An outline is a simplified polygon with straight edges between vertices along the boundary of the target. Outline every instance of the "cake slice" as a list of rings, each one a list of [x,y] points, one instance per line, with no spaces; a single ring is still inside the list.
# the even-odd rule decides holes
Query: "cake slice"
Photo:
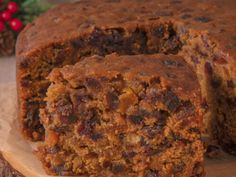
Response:
[[[203,146],[201,140],[202,116],[200,105],[201,99],[200,88],[196,75],[181,57],[170,55],[144,55],[122,56],[112,54],[104,57],[98,56],[89,57],[74,65],[68,65],[52,71],[49,77],[51,84],[47,92],[46,107],[40,110],[41,121],[46,131],[45,142],[38,147],[37,154],[48,174],[59,175],[94,176],[100,177],[115,176],[127,176],[162,177],[173,176],[177,177],[204,176],[204,171],[201,165],[203,158]]]

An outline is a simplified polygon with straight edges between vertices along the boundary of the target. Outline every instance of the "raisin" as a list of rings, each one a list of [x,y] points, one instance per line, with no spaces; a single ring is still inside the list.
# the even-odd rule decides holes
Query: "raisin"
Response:
[[[200,132],[199,128],[193,127],[194,128],[190,128],[189,131],[191,133],[195,133],[200,134]]]
[[[94,129],[95,125],[99,123],[99,121],[97,117],[91,117],[90,119],[84,120],[80,127],[79,126],[78,132],[79,134],[89,136],[91,139],[94,133]],[[95,136],[94,138],[96,138]]]
[[[61,127],[56,127],[52,130],[61,134],[66,133],[68,130],[69,132],[69,127],[67,126],[59,126]]]
[[[29,62],[30,64],[29,59],[23,59],[20,63],[19,67],[21,68],[19,69],[27,69],[29,66]]]
[[[71,123],[75,123],[78,119],[78,117],[76,115],[72,114],[71,113],[68,117],[68,122]]]
[[[130,115],[129,118],[130,119],[132,123],[137,124],[139,124],[143,121],[144,117],[140,115]]]
[[[71,41],[72,46],[77,49],[79,48],[83,48],[84,46],[85,45],[83,40],[79,38],[77,39],[75,39]]]
[[[163,100],[165,105],[166,105],[167,109],[171,111],[171,112],[175,112],[181,105],[181,103],[179,99],[173,92],[168,90],[168,92],[167,90],[164,94]]]
[[[150,79],[150,83],[151,85],[154,84],[160,84],[161,80],[160,82],[160,77],[154,77]]]
[[[46,87],[44,86],[40,88],[39,87],[38,93],[45,95],[50,84],[48,82],[48,85]]]
[[[20,80],[20,83],[23,88],[24,87],[29,87],[31,82],[33,81],[31,81],[31,77],[32,76],[28,75],[24,77]]]
[[[140,144],[142,146],[146,146],[147,144],[147,142],[146,142],[144,137],[142,136],[141,135]]]
[[[186,165],[182,162],[179,163],[174,165],[173,170],[174,173],[178,173],[183,171],[185,166]]]
[[[192,15],[190,14],[184,14],[180,17],[183,19],[188,19],[192,17]]]
[[[131,44],[133,45],[132,49],[133,47],[133,51],[134,55],[135,53],[137,54],[141,52],[142,53],[146,53],[147,49],[147,40],[148,40],[146,31],[142,29],[138,28],[136,28],[135,32],[132,34],[131,39]]]
[[[123,38],[124,33],[124,29],[122,28],[110,28],[112,29],[107,29],[106,32],[108,33],[106,37],[106,41],[105,39],[103,46],[104,45],[106,51],[110,53],[115,51],[114,50],[115,47],[117,52],[122,50],[124,48],[122,48],[124,41],[124,36]]]
[[[198,58],[195,56],[191,56],[191,61],[195,64],[199,64],[200,63]]]
[[[104,38],[104,34],[103,33],[100,29],[96,28],[95,28],[91,34],[88,40],[89,40],[89,44],[92,44],[90,45],[95,46],[101,43],[102,42],[101,39]]]
[[[26,120],[25,125],[28,127],[26,128],[31,128],[33,129],[38,123],[39,125],[39,110],[36,108],[39,108],[35,106],[38,106],[36,105],[33,107],[29,107],[28,111],[29,110],[26,115]]]
[[[208,23],[208,22],[212,21],[212,19],[208,17],[202,16],[198,17],[195,17],[194,20],[198,22],[204,23]]]
[[[106,100],[108,108],[108,109],[113,110],[117,109],[119,104],[119,97],[117,92],[115,91],[111,91],[113,92],[108,92],[106,95]]]
[[[101,85],[99,81],[93,78],[88,78],[86,81],[86,85],[87,87],[92,89],[95,90],[100,90],[101,89]]]
[[[236,84],[232,81],[234,80],[228,80],[227,83],[228,88],[230,88],[234,89],[236,86]]]
[[[216,89],[220,87],[222,82],[223,81],[219,78],[215,78],[211,80],[211,86]]]
[[[64,171],[65,169],[64,165],[58,165],[60,166],[55,166],[53,167],[53,171],[58,175],[63,176]]]
[[[110,169],[111,169],[112,165],[112,163],[111,162],[106,160],[106,161],[103,162],[103,167],[107,169],[107,168]]]
[[[152,116],[156,118],[157,120],[156,125],[160,126],[164,126],[166,123],[168,116],[169,118],[169,113],[166,111],[161,111],[163,110],[159,111],[154,111],[152,114]]]
[[[92,127],[90,126],[88,122],[84,121],[86,122],[83,122],[82,124],[79,128],[78,132],[83,135],[90,135],[92,131]]]
[[[125,137],[124,133],[120,133],[118,136],[118,138],[122,141]]]
[[[121,173],[125,170],[125,166],[122,164],[113,164],[112,167],[111,171],[116,174]]]
[[[164,60],[162,61],[163,65],[168,66],[184,66],[182,64],[177,61],[171,60],[165,59],[167,60]]]
[[[101,133],[92,133],[90,136],[92,140],[96,141],[102,138],[103,137]]]
[[[195,114],[195,106],[189,101],[184,101],[181,106],[178,110],[176,116],[181,119],[182,118],[190,117],[191,116]]]
[[[206,62],[204,68],[205,73],[209,75],[210,77],[213,73],[213,70],[211,64],[208,62]]]
[[[88,155],[88,157],[92,158],[96,158],[97,159],[98,158],[98,154],[94,152],[89,152]]]
[[[145,173],[144,177],[159,177],[159,172],[155,170],[147,170]]]
[[[124,152],[123,151],[122,156],[128,161],[133,158],[133,157],[137,155],[137,153],[132,151],[130,152]]]
[[[160,38],[162,38],[163,37],[165,32],[165,28],[162,26],[159,27],[155,29],[154,30],[154,36]]]
[[[154,138],[163,131],[163,126],[161,125],[155,125],[155,126],[147,128],[146,129],[146,130],[148,134],[149,138]]]
[[[175,35],[175,31],[173,34],[169,34],[172,36],[167,40],[165,41],[161,49],[161,53],[162,52],[165,54],[177,54],[181,46],[181,44],[178,37],[176,36]]]
[[[159,148],[155,149],[151,148],[148,148],[146,151],[147,156],[152,156],[160,154],[162,152]]]

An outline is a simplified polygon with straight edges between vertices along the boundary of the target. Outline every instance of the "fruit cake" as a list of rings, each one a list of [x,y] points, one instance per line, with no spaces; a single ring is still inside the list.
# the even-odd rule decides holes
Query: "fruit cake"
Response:
[[[203,158],[203,145],[201,141],[202,116],[201,99],[201,93],[196,74],[188,64],[180,57],[160,54],[150,55],[122,55],[113,54],[104,56],[94,56],[86,58],[74,65],[68,65],[61,68],[54,69],[49,76],[51,83],[47,92],[46,107],[40,111],[41,120],[45,128],[45,142],[40,145],[37,153],[44,166],[49,174],[59,175],[104,176],[137,176],[152,177],[156,176],[163,177],[171,176],[180,177],[200,177],[205,174],[201,165]]]
[[[232,0],[210,0],[206,1],[186,0],[102,0],[98,2],[95,0],[82,0],[78,2],[63,4],[58,6],[41,16],[23,30],[19,36],[16,47],[17,59],[17,77],[19,108],[19,117],[22,131],[26,138],[35,141],[44,139],[45,131],[39,120],[39,109],[44,108],[46,104],[44,99],[49,83],[46,78],[53,68],[76,63],[84,58],[95,54],[103,56],[115,52],[120,55],[151,54],[159,53],[180,55],[192,66],[197,74],[200,83],[202,95],[202,106],[205,110],[204,120],[206,129],[205,137],[208,142],[219,143],[224,149],[233,154],[236,153],[236,65],[236,15],[235,11],[236,7],[236,1]]]

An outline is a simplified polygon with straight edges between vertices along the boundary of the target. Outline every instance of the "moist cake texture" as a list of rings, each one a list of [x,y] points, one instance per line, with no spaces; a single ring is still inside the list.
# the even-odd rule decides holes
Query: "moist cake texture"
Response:
[[[51,84],[47,92],[46,107],[40,111],[41,121],[45,128],[45,142],[39,146],[37,154],[49,174],[56,175],[67,175],[103,177],[114,176],[165,177],[169,176],[182,177],[204,177],[204,171],[202,166],[203,154],[203,145],[201,141],[202,118],[201,97],[200,87],[197,81],[197,77],[190,66],[180,57],[172,55],[129,55],[120,56],[113,54],[105,57],[97,56],[86,58],[74,65],[68,65],[62,68],[53,70],[49,77]]]
[[[210,0],[206,1],[202,0],[149,0],[145,1],[139,0],[102,0],[98,3],[94,0],[83,0],[73,3],[63,4],[49,11],[30,24],[23,30],[18,39],[16,48],[17,58],[17,75],[19,110],[19,116],[22,131],[25,137],[34,141],[43,140],[45,135],[43,126],[39,120],[39,108],[44,108],[46,104],[44,100],[45,94],[50,82],[46,78],[53,68],[76,63],[84,58],[95,54],[103,56],[115,52],[121,55],[148,54],[160,53],[169,54],[176,54],[182,56],[194,69],[197,74],[200,84],[203,97],[202,102],[202,106],[205,110],[204,120],[206,131],[205,135],[208,143],[217,143],[221,145],[223,149],[232,154],[236,154],[236,76],[236,66],[235,62],[236,54],[236,1],[232,0]]]

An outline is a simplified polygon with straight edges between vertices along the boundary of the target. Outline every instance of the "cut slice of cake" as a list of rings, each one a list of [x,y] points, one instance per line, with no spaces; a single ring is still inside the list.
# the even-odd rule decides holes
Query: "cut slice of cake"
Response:
[[[74,65],[69,65],[52,71],[49,77],[51,84],[47,92],[46,107],[40,111],[41,120],[46,132],[45,142],[38,147],[37,155],[42,162],[44,167],[49,174],[58,175],[97,176],[101,177],[112,176],[124,176],[165,177],[169,176],[182,177],[201,177],[205,174],[202,166],[203,154],[203,145],[201,139],[202,119],[200,87],[196,75],[192,69],[181,57],[172,55],[146,55],[120,56],[113,54],[105,57],[97,56],[89,57]]]

